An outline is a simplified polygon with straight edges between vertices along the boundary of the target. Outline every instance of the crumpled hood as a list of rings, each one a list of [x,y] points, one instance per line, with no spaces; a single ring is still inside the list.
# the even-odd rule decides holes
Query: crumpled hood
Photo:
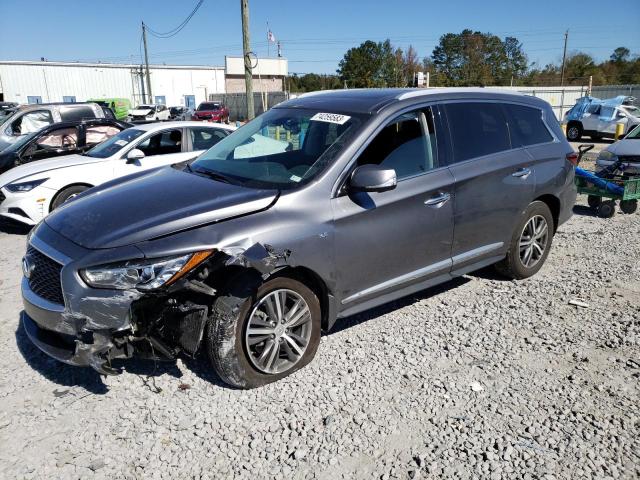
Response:
[[[138,116],[145,116],[151,113],[153,111],[150,109],[133,109],[135,110],[130,110],[129,114],[131,115]]]
[[[46,178],[49,171],[72,166],[81,164],[85,164],[101,162],[106,160],[75,154],[69,155],[31,162],[15,167],[0,175],[0,188],[10,183],[23,179],[27,180],[27,177],[40,178]]]
[[[137,243],[183,230],[261,211],[271,207],[278,197],[278,191],[251,189],[224,183],[171,167],[164,167],[103,184],[88,191],[80,197],[62,206],[44,219],[52,229],[77,244],[86,248],[112,248]]]
[[[618,156],[640,156],[640,139],[622,139],[607,147],[606,150],[611,152]]]

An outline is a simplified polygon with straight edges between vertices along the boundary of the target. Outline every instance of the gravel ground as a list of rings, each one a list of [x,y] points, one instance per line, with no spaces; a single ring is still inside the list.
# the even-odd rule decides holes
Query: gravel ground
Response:
[[[251,391],[228,390],[210,373],[206,359],[176,363],[130,362],[124,375],[103,379],[91,370],[66,366],[47,358],[30,345],[17,321],[21,310],[18,285],[25,235],[9,231],[0,235],[0,478],[301,478],[333,479],[340,478],[638,478],[640,474],[640,317],[640,213],[603,221],[581,206],[557,235],[548,262],[537,276],[524,282],[504,281],[486,270],[341,322],[334,332],[323,337],[315,362],[279,383]],[[587,306],[571,305],[575,299]]]

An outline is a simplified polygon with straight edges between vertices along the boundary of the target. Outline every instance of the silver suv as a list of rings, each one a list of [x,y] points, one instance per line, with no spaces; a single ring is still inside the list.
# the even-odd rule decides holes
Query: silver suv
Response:
[[[231,134],[192,162],[135,174],[88,190],[49,215],[31,232],[23,265],[24,327],[32,342],[49,355],[69,364],[90,366],[104,374],[118,373],[123,366],[116,359],[138,356],[169,359],[206,350],[217,373],[227,383],[244,389],[259,386],[290,374],[313,360],[322,334],[341,319],[494,263],[509,278],[523,279],[536,273],[547,259],[555,230],[570,217],[577,192],[573,183],[576,158],[547,103],[533,97],[479,89],[389,90],[338,91],[309,94],[280,104]]]

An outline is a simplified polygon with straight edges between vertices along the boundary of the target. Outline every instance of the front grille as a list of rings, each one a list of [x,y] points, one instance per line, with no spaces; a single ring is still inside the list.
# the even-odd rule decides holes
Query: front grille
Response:
[[[63,305],[64,303],[61,284],[61,273],[62,265],[61,265],[29,245],[27,252],[28,262],[33,265],[29,279],[29,285],[32,291],[37,295],[51,302]]]

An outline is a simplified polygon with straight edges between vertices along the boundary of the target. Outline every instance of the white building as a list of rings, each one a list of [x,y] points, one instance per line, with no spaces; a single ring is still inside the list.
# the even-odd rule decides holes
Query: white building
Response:
[[[135,105],[142,103],[147,86],[141,73],[141,65],[127,64],[118,64],[33,61],[0,61],[0,101],[6,101],[22,103],[41,103],[71,101],[79,102],[99,98],[127,98]],[[153,100],[170,106],[187,104],[195,106],[208,99],[209,94],[225,93],[225,71],[224,67],[206,66],[183,66],[151,65],[150,72]]]

